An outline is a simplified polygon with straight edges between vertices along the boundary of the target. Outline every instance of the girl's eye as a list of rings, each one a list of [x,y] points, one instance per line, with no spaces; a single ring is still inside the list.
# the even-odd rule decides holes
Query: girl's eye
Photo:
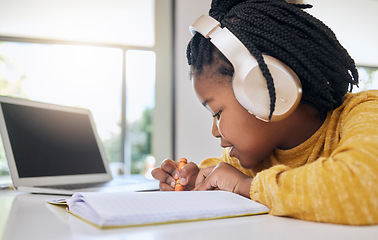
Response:
[[[213,119],[214,118],[216,117],[219,121],[221,114],[222,111],[218,111],[217,113],[213,115]]]

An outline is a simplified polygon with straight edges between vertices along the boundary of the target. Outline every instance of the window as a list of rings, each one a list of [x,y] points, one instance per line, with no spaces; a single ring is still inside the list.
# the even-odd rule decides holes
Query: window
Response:
[[[94,47],[65,45],[7,42],[2,42],[0,46],[1,65],[0,76],[0,94],[56,104],[87,108],[91,110],[97,125],[98,130],[106,148],[106,152],[110,162],[122,161],[118,153],[118,156],[113,149],[120,150],[120,137],[115,140],[113,136],[120,136],[120,128],[122,83],[122,50],[114,48]]]
[[[13,42],[4,42],[0,44],[1,68],[0,73],[1,95],[5,95],[52,103],[86,108],[90,109],[94,117],[99,134],[103,141],[108,160],[112,163],[123,162],[121,133],[122,97],[122,78],[123,50],[116,48],[96,47],[50,44],[21,43]],[[145,169],[144,163],[146,158],[151,155],[152,114],[155,102],[155,53],[151,51],[129,50],[126,53],[126,131],[130,146],[125,153],[131,165],[131,173],[141,174]],[[2,172],[5,172],[5,157],[2,155]]]
[[[171,31],[166,29],[172,21],[171,1],[165,0],[156,5],[154,0],[131,1],[133,0],[114,1],[111,5],[108,1],[92,1],[84,0],[79,7],[76,1],[71,0],[63,2],[51,0],[44,8],[33,8],[24,1],[18,5],[16,1],[5,0],[0,14],[0,21],[10,23],[0,26],[0,94],[56,104],[83,107],[91,110],[107,156],[114,174],[143,174],[155,166],[155,158],[172,157],[171,115],[160,112],[154,107],[159,104],[171,109],[171,88],[161,90],[155,89],[156,84],[171,86],[170,58],[171,44]],[[9,174],[2,142],[0,142],[0,176]],[[166,132],[164,136],[158,131],[153,131],[155,125],[162,126]],[[28,28],[33,20],[37,28]],[[100,13],[106,14],[102,20],[98,17]],[[155,37],[160,32],[164,32],[164,36]],[[79,15],[85,10],[86,17]],[[39,11],[49,11],[47,15]],[[25,22],[25,14],[29,16]],[[156,64],[160,66],[156,72]],[[50,22],[45,19],[51,17]],[[54,30],[49,28],[54,25]],[[59,30],[59,24],[63,24]],[[44,16],[42,20],[39,16]]]

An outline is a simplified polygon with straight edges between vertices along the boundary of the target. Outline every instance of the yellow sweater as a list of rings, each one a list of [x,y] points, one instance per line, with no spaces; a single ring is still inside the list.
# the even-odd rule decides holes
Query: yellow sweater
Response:
[[[326,120],[316,133],[299,146],[289,150],[276,150],[262,163],[254,169],[243,169],[236,158],[231,158],[228,154],[228,149],[225,149],[221,158],[208,158],[201,163],[200,168],[217,164],[222,161],[229,163],[247,175],[254,178],[251,184],[250,193],[251,199],[270,207],[270,214],[280,216],[288,216],[300,219],[322,222],[356,225],[378,224],[378,91],[373,90],[355,94],[347,94],[342,105],[327,116]]]

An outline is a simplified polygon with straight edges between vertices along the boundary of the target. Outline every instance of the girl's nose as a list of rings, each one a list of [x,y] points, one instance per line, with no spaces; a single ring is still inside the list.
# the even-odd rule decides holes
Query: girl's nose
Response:
[[[221,136],[219,129],[218,130],[219,125],[218,121],[219,121],[215,116],[213,119],[212,131],[212,135],[217,138],[220,138]]]

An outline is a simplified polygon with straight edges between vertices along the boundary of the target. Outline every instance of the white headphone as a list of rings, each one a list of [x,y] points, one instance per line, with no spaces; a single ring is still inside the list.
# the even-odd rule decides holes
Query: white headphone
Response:
[[[223,54],[231,63],[234,68],[234,73],[232,82],[232,86],[235,98],[247,111],[264,121],[269,122],[270,108],[270,97],[266,81],[260,69],[257,61],[239,39],[226,28],[221,28],[219,22],[211,17],[206,15],[202,15],[190,26],[190,30],[193,36],[197,32],[210,40]],[[275,109],[270,121],[278,121],[283,119],[290,115],[296,108],[301,100],[302,92],[301,82],[296,74],[286,65],[277,59],[267,55],[263,55],[264,60],[272,76],[276,93]]]

